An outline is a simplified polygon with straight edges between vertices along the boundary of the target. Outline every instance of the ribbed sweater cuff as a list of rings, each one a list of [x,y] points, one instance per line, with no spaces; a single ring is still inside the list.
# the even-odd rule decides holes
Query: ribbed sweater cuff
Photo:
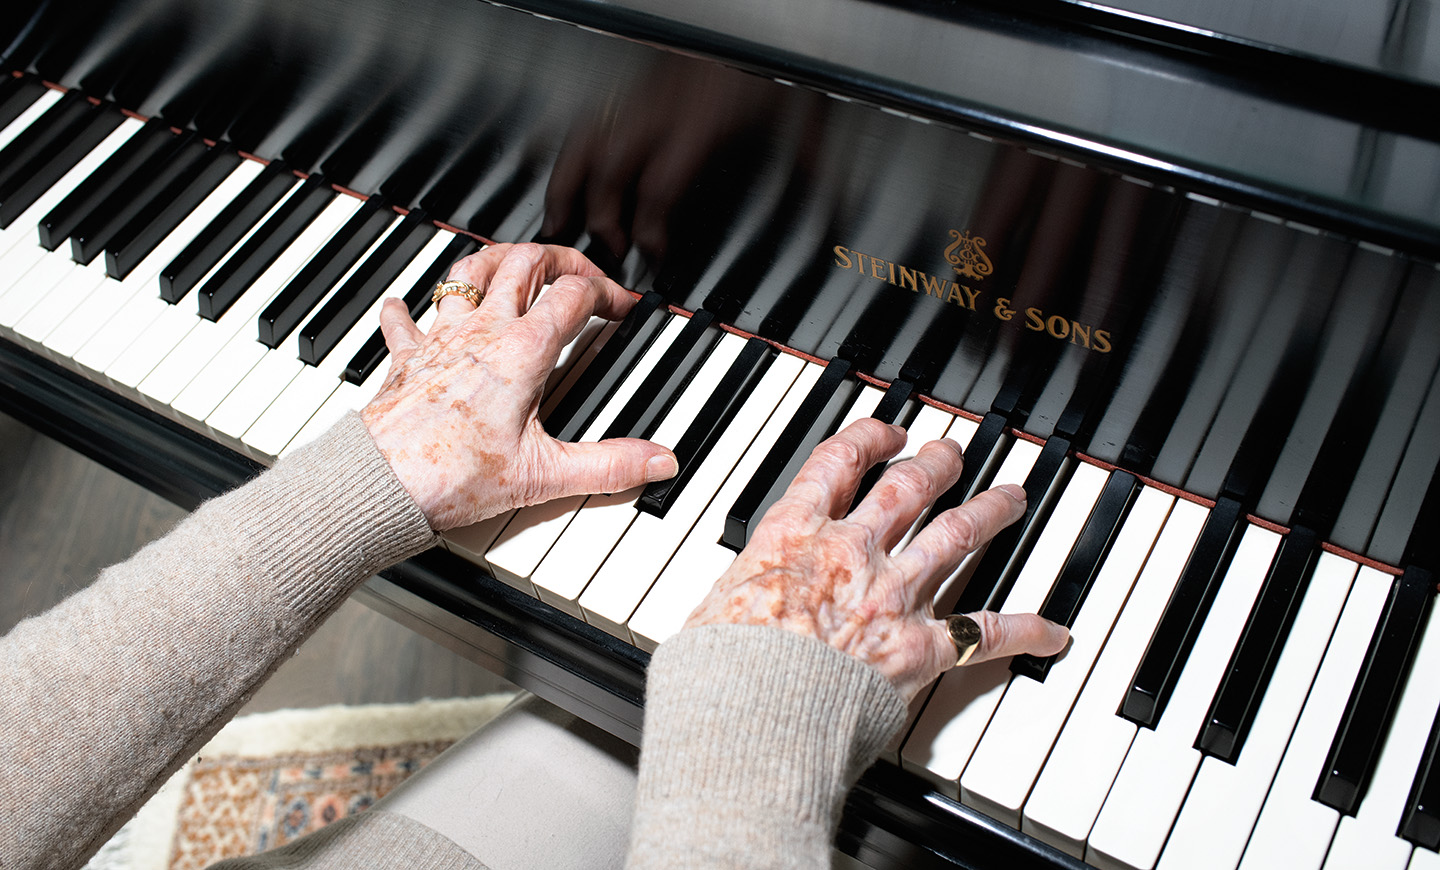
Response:
[[[327,612],[346,596],[356,581],[432,546],[436,539],[420,509],[409,496],[374,443],[358,414],[350,413],[321,437],[278,463],[269,473],[256,480],[246,500],[248,515],[239,525],[241,550],[256,554],[261,575],[277,579],[274,594],[278,601],[300,613]]]
[[[644,743],[637,797],[637,821],[632,853],[634,866],[677,866],[702,855],[761,866],[805,866],[811,857],[828,866],[829,848],[846,793],[904,721],[906,708],[896,691],[877,670],[820,642],[778,629],[753,626],[709,626],[683,632],[659,648],[648,669]]]

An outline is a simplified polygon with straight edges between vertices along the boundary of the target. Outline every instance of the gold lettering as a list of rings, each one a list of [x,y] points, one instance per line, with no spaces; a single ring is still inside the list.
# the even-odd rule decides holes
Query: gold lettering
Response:
[[[884,277],[881,273],[883,267],[886,263],[886,261],[871,257],[871,276],[877,279],[883,279]]]
[[[889,274],[888,283],[893,285],[896,284],[895,275],[895,264],[893,261],[889,263]]]
[[[833,250],[836,258],[835,263],[836,266],[847,270],[854,267],[848,255],[849,253],[848,249],[840,245],[836,245]]]
[[[964,293],[961,292],[961,286],[953,283],[950,287],[949,293],[946,299],[947,303],[958,300],[957,305],[963,308],[970,308],[966,300]]]
[[[1100,353],[1108,353],[1113,349],[1110,340],[1110,333],[1105,330],[1094,330],[1094,349]]]
[[[1071,322],[1071,344],[1079,344],[1086,348],[1090,348],[1090,327],[1076,322]]]
[[[1052,336],[1059,339],[1065,339],[1069,334],[1069,321],[1064,317],[1057,315],[1053,315],[1046,320],[1046,328],[1048,333]]]
[[[967,298],[966,303],[966,307],[973,311],[977,309],[978,296],[980,291],[974,290],[968,286],[962,286],[962,289],[965,293]]]
[[[854,252],[857,258],[858,266],[858,271],[863,274],[866,270],[865,262],[868,257],[867,255],[854,250]]]
[[[1042,318],[1042,313],[1038,308],[1030,307],[1025,310],[1026,318],[1026,328],[1035,331],[1042,331],[1046,328]]]
[[[1016,312],[1009,307],[1010,299],[1001,297],[997,299],[996,304],[993,309],[993,313],[996,318],[1003,321],[1010,321]]]
[[[917,273],[901,265],[900,268],[900,279],[899,286],[904,287],[908,285],[913,292],[918,292],[918,287],[916,277]]]
[[[949,284],[948,279],[935,279],[923,272],[919,272],[918,274],[925,289],[926,294],[937,298],[943,298],[945,289]]]

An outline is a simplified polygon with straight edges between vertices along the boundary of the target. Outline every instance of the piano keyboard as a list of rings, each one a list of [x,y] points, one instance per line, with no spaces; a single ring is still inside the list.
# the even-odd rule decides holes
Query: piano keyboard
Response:
[[[962,565],[937,595],[937,610],[986,606],[1003,611],[1039,611],[1073,626],[1073,645],[1054,661],[995,661],[945,674],[916,704],[891,759],[962,802],[1101,868],[1440,867],[1439,683],[1429,678],[1440,665],[1440,620],[1431,618],[1432,575],[1418,566],[1397,575],[1324,549],[1300,527],[1287,534],[1248,518],[1233,500],[1200,501],[1073,455],[1066,437],[1017,437],[994,414],[979,422],[848,377],[845,365],[815,363],[721,328],[708,313],[673,314],[652,294],[621,325],[593,322],[562,355],[541,413],[550,432],[587,440],[624,435],[654,438],[681,456],[681,477],[637,490],[532,506],[444,536],[445,546],[511,585],[647,651],[672,636],[727,564],[793,464],[823,434],[869,414],[904,423],[910,435],[902,459],[928,440],[949,436],[967,448],[963,495],[1002,482],[1024,483],[1031,502],[1025,519]],[[271,463],[374,396],[386,369],[375,323],[384,298],[402,297],[425,329],[430,285],[477,243],[425,219],[240,156],[27,81],[0,104],[0,334],[222,442]],[[1395,487],[1370,513],[1390,528],[1429,528],[1440,515],[1440,492],[1429,484],[1440,436],[1440,385],[1409,399],[1415,436],[1399,448],[1392,465],[1419,482]],[[1407,363],[1434,372],[1433,341],[1409,345]],[[1440,318],[1432,292],[1413,315],[1431,328]]]

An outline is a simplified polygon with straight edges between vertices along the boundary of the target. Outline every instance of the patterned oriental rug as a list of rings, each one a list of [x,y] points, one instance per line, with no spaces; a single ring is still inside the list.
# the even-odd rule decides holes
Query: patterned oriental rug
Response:
[[[173,777],[137,815],[87,865],[87,870],[199,870],[221,859],[252,854],[286,844],[347,815],[363,811],[458,740],[498,714],[514,695],[499,695],[398,705],[338,706],[257,714],[235,719]]]

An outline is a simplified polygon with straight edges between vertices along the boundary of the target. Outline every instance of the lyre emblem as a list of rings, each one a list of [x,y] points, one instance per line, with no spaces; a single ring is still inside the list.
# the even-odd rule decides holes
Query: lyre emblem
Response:
[[[953,240],[945,250],[945,259],[954,266],[954,270],[957,274],[978,280],[982,279],[993,272],[993,265],[983,250],[986,243],[982,237],[971,237],[968,232],[964,233],[952,229],[948,232]]]

